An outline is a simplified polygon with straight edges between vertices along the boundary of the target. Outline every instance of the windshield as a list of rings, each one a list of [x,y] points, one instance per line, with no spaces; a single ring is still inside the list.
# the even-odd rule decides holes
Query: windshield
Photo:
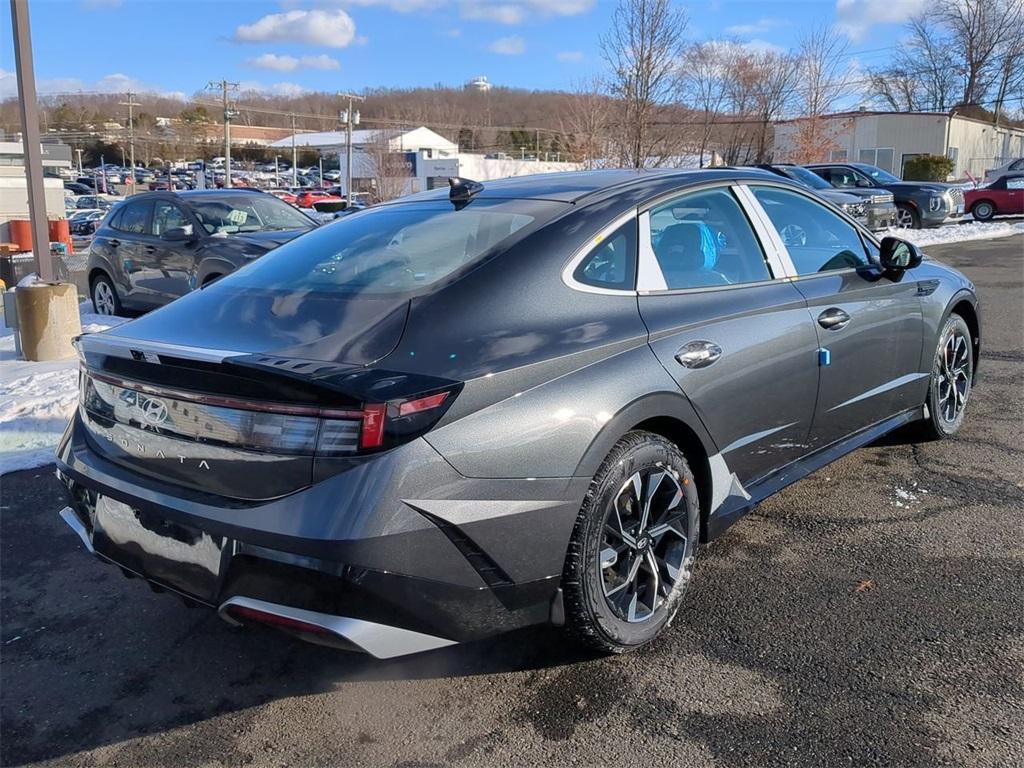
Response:
[[[814,189],[832,189],[831,185],[815,173],[805,168],[798,166],[774,166],[788,177]]]
[[[562,206],[548,201],[509,200],[501,201],[479,200],[458,211],[447,201],[382,206],[355,213],[284,245],[221,282],[237,288],[252,288],[286,292],[309,291],[357,294],[385,294],[415,292],[437,282],[479,259],[493,248],[525,234],[537,219],[547,219]]]
[[[860,165],[856,167],[861,171],[881,183],[887,183],[900,182],[900,179],[878,167],[870,165]]]
[[[207,232],[211,234],[230,234],[301,229],[312,229],[316,224],[303,214],[269,194],[256,193],[252,194],[227,194],[220,196],[206,195],[191,197],[188,202],[192,210]]]

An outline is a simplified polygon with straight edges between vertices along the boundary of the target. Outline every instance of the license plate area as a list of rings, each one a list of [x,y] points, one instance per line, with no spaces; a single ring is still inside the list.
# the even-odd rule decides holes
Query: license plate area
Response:
[[[129,570],[165,586],[211,604],[216,604],[229,540],[130,506],[101,494],[96,501],[93,523],[93,545],[97,553]]]

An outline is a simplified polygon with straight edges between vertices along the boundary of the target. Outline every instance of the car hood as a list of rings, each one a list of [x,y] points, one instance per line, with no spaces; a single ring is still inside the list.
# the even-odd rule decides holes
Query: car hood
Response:
[[[410,303],[406,297],[351,297],[325,292],[288,292],[234,287],[230,277],[188,294],[162,308],[105,332],[110,335],[139,341],[142,351],[148,342],[217,351],[226,355],[259,353],[273,356],[366,366],[388,355],[398,344],[403,334]]]
[[[845,191],[831,190],[823,189],[821,190],[815,190],[820,196],[836,205],[840,205],[852,203],[859,203],[866,196],[862,196],[853,194],[849,194]]]
[[[270,231],[233,234],[226,237],[228,240],[260,248],[269,251],[311,230],[303,229],[294,229],[292,230]]]
[[[952,185],[936,182],[895,182],[884,185],[886,189],[893,191],[899,191],[908,193],[921,192],[932,192],[938,194],[942,193],[949,189]]]

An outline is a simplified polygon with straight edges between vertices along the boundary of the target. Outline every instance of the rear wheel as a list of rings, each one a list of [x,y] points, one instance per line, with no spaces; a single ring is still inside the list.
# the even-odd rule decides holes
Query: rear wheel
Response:
[[[697,550],[700,521],[698,497],[692,473],[680,450],[662,436],[635,430],[618,442],[597,472],[577,519],[566,560],[562,581],[568,631],[583,643],[604,653],[622,653],[650,642],[671,622],[686,588]]]
[[[979,221],[987,221],[993,218],[995,214],[995,209],[992,203],[987,201],[980,201],[973,206],[972,210],[972,214],[975,219]]]
[[[945,323],[936,349],[927,401],[928,417],[921,425],[922,436],[928,439],[941,439],[950,437],[958,432],[963,422],[966,406],[971,393],[974,369],[973,348],[970,331],[966,323],[960,315],[952,314]]]
[[[917,229],[921,226],[918,214],[911,206],[904,204],[897,204],[896,219],[895,223],[897,228],[908,229]]]
[[[121,315],[122,307],[117,291],[109,277],[105,274],[99,274],[93,281],[91,289],[91,297],[95,312],[100,315]]]

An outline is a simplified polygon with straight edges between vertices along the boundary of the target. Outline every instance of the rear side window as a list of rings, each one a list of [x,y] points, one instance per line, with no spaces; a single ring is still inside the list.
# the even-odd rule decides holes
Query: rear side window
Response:
[[[614,290],[633,290],[635,286],[636,260],[636,222],[632,219],[600,242],[584,259],[575,270],[573,277],[577,282],[587,285]]]
[[[417,292],[446,278],[516,240],[563,208],[565,204],[526,200],[476,200],[458,211],[446,201],[386,205],[356,213],[313,231],[279,247],[246,268],[221,282],[231,286],[291,292],[309,291],[354,294],[387,294]]]
[[[798,274],[807,275],[834,270],[860,267],[868,264],[868,259],[860,234],[852,225],[820,203],[792,191],[771,187],[752,187],[753,193],[764,209],[783,242]]]
[[[687,194],[652,209],[650,213],[651,245],[664,277],[667,288],[671,290],[717,286],[764,281],[772,279],[763,251],[747,219],[731,191],[724,187]]]
[[[176,205],[167,201],[160,200],[156,202],[154,210],[152,225],[152,235],[159,236],[171,229],[180,228],[186,226],[188,222],[182,210]]]
[[[125,204],[119,217],[111,222],[112,227],[124,232],[141,234],[147,231],[149,216],[152,206],[152,201],[141,201]]]

